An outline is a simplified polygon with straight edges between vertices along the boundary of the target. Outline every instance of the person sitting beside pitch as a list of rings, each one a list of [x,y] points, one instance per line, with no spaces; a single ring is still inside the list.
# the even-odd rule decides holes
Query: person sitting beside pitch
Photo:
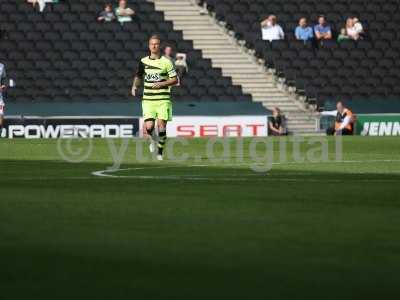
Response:
[[[327,129],[327,135],[353,135],[353,127],[355,119],[355,116],[350,109],[346,108],[340,100],[336,105],[337,110],[331,111],[325,111],[320,113],[320,115],[335,116],[335,122],[334,126]]]
[[[274,107],[272,110],[272,117],[270,117],[268,123],[269,133],[274,136],[278,136],[285,135],[286,131],[284,127],[284,118],[281,113],[280,109],[278,107]]]

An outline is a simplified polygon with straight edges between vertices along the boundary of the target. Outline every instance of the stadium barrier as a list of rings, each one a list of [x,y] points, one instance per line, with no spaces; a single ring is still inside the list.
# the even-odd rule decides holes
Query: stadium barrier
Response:
[[[144,135],[143,126],[144,122],[143,118],[124,116],[61,116],[47,117],[31,116],[27,117],[19,116],[6,117],[4,129],[0,132],[2,138],[21,138],[36,139],[43,138],[47,139],[56,138],[126,138]],[[169,137],[185,137],[189,138],[196,137],[261,137],[268,136],[268,132],[267,123],[268,117],[259,115],[247,115],[243,116],[176,116],[168,125],[167,131]]]
[[[356,134],[364,136],[400,136],[400,114],[361,114],[357,115],[356,128]]]
[[[96,116],[84,117],[69,116],[47,117],[23,117],[6,117],[5,121],[5,125],[1,133],[1,137],[6,138],[24,138],[35,139],[44,138],[48,139],[55,138],[72,138],[76,137],[83,138],[127,138],[137,136],[139,128],[139,118],[122,116],[120,117],[115,116],[111,117]]]
[[[168,136],[171,137],[234,137],[259,137],[268,136],[267,115],[238,115],[236,116],[175,116],[172,121],[168,123],[167,128]],[[146,135],[143,129],[143,117],[140,121],[141,126],[140,131],[142,135]]]

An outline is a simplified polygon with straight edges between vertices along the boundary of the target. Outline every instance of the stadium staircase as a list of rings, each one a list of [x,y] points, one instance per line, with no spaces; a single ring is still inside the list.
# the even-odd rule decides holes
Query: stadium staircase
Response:
[[[201,14],[201,10],[195,3],[190,0],[147,0],[154,3],[156,10],[164,12],[165,19],[173,22],[173,26],[175,30],[181,30],[185,39],[193,41],[194,48],[202,51],[204,57],[210,59],[213,67],[221,68],[223,75],[231,77],[234,84],[242,86],[243,91],[252,95],[253,101],[262,102],[265,107],[269,109],[275,107],[279,107],[286,117],[287,126],[290,133],[302,135],[316,134],[316,121],[311,108],[306,106],[304,102],[300,100],[279,86],[274,77],[264,66],[259,64],[254,56],[246,52],[242,46],[238,44],[236,39],[228,34],[222,27],[218,25],[215,19],[207,14]]]

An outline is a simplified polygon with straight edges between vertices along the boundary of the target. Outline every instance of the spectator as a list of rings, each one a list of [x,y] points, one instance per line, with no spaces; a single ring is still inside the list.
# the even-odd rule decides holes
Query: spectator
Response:
[[[354,22],[353,18],[348,18],[346,21],[346,33],[349,38],[354,40],[358,40],[360,36],[355,26],[354,27]]]
[[[46,3],[57,3],[60,1],[58,0],[27,0],[27,2],[32,4],[34,9],[37,4],[39,8],[40,13],[41,12],[43,12],[46,6]]]
[[[197,5],[201,6],[200,14],[204,15],[208,13],[207,9],[207,5],[206,0],[196,0]]]
[[[6,80],[7,76],[6,77],[6,72],[4,64],[0,63],[0,136],[1,138],[2,129],[4,122],[4,107],[3,92],[5,92],[7,88],[6,84]]]
[[[180,85],[180,81],[183,77],[188,71],[188,68],[186,60],[186,54],[182,53],[177,53],[175,57],[173,53],[173,48],[170,46],[166,46],[164,50],[164,56],[170,60],[174,64],[176,71],[178,75],[178,84],[176,85]]]
[[[325,16],[321,15],[318,18],[318,23],[314,28],[315,36],[318,41],[329,40],[333,39],[332,38],[332,36],[331,27],[327,24]]]
[[[307,26],[307,19],[305,18],[301,18],[299,21],[299,26],[296,27],[295,32],[296,39],[306,41],[312,40],[314,38],[313,29],[309,26]]]
[[[112,8],[112,5],[109,3],[105,5],[104,10],[100,13],[98,19],[97,17],[97,21],[102,22],[110,22],[114,20],[116,18]]]
[[[338,42],[339,43],[344,40],[349,40],[350,38],[347,34],[346,28],[342,28],[339,35],[338,36],[337,40]]]
[[[166,46],[164,50],[164,56],[170,60],[174,65],[175,61],[175,58],[173,56],[173,48],[170,46]]]
[[[276,136],[286,135],[286,130],[284,126],[284,118],[281,113],[280,109],[278,107],[274,107],[272,110],[272,116],[269,120],[268,124],[269,132],[271,135]]]
[[[115,10],[115,14],[117,18],[118,22],[120,22],[122,26],[125,22],[131,22],[132,20],[132,16],[135,15],[135,11],[128,7],[127,6],[127,1],[125,0],[121,0],[119,1],[119,5]]]
[[[345,107],[341,101],[339,101],[336,105],[337,110],[333,111],[327,111],[321,112],[321,115],[326,115],[335,116],[335,122],[334,126],[327,129],[327,135],[352,135],[353,133],[353,125],[355,121],[355,117],[351,111]]]
[[[270,41],[275,40],[279,40],[284,39],[284,33],[281,26],[277,24],[277,20],[276,16],[272,15],[271,15],[263,21],[261,23],[262,39]]]
[[[40,13],[41,12],[43,12],[45,8],[46,4],[46,1],[44,0],[28,0],[28,3],[31,3],[34,9],[35,8],[37,4],[39,8]]]
[[[176,55],[175,66],[177,74],[179,79],[182,79],[184,75],[188,72],[188,66],[186,60],[186,54],[184,53],[177,53]]]

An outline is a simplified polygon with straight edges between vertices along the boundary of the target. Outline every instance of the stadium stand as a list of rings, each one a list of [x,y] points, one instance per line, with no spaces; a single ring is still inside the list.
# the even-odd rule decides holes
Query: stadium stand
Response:
[[[139,58],[147,55],[147,41],[150,34],[158,33],[164,41],[174,45],[178,51],[186,53],[190,71],[186,76],[182,85],[174,88],[174,100],[181,100],[251,101],[251,96],[243,93],[241,87],[233,84],[231,78],[222,76],[221,69],[213,68],[209,59],[204,59],[200,50],[195,50],[191,41],[183,39],[182,32],[173,30],[172,23],[164,20],[163,13],[156,11],[153,4],[143,0],[128,1],[130,6],[138,13],[135,20],[122,26],[118,23],[97,23],[96,18],[105,3],[101,0],[88,0],[84,1],[74,0],[46,6],[45,12],[41,13],[33,10],[31,5],[21,1],[2,0],[0,4],[1,35],[0,44],[0,61],[5,62],[10,77],[16,80],[17,88],[9,91],[8,100],[23,101],[128,101],[133,76]]]
[[[226,23],[227,28],[235,32],[236,38],[245,41],[247,47],[254,49],[257,56],[264,59],[267,66],[275,69],[278,75],[285,79],[286,83],[296,88],[297,92],[305,94],[310,99],[317,99],[318,106],[323,106],[326,100],[339,99],[387,99],[400,100],[400,3],[396,0],[373,1],[357,0],[288,0],[284,1],[274,0],[267,1],[261,0],[207,0],[207,6],[210,11],[214,12],[217,19]],[[354,16],[358,17],[366,30],[366,37],[360,41],[348,40],[339,43],[333,41],[317,47],[312,43],[305,43],[295,40],[294,31],[299,19],[304,16],[314,24],[319,14],[324,14],[332,27],[335,38],[344,24],[347,17]],[[278,16],[278,23],[285,29],[285,40],[268,42],[261,39],[260,23],[269,13]]]

